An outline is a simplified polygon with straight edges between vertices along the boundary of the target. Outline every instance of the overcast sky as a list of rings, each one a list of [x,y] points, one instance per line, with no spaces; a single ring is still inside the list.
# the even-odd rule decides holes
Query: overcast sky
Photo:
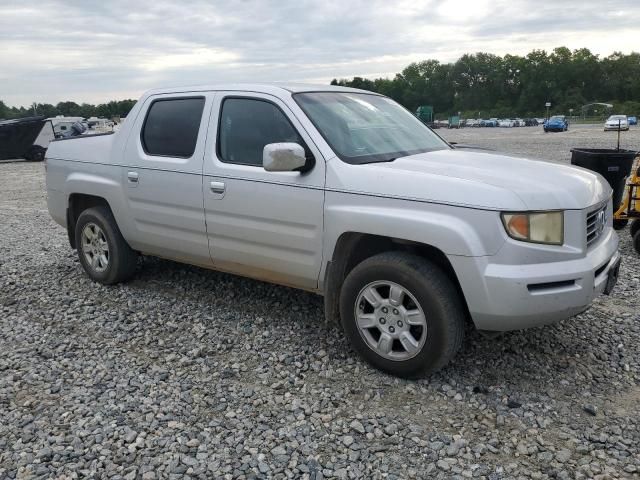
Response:
[[[0,99],[9,105],[27,105],[34,101],[52,103],[64,100],[97,103],[113,99],[138,98],[144,90],[154,87],[236,81],[295,81],[327,83],[333,78],[392,76],[413,61],[434,58],[444,62],[455,61],[462,53],[484,51],[500,54],[524,54],[535,48],[550,50],[556,46],[586,47],[603,57],[617,50],[627,53],[640,47],[640,0],[408,0],[319,0],[193,0],[103,0],[99,1],[1,0],[0,5]]]

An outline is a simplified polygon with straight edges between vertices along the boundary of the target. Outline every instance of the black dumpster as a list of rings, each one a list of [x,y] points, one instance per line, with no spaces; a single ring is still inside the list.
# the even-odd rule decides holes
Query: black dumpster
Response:
[[[0,121],[0,159],[22,158],[34,143],[46,121],[45,117],[41,116],[39,117],[30,117],[12,120]]]
[[[602,175],[608,182],[613,190],[613,195],[612,199],[614,213],[618,208],[623,198],[625,187],[625,180],[630,174],[634,159],[639,152],[621,149],[587,149],[577,148],[572,150],[571,164],[594,171]]]

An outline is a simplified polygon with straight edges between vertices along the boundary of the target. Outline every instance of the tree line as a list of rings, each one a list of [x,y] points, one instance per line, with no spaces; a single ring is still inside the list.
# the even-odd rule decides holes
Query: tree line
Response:
[[[355,77],[351,79],[333,79],[332,84],[364,89],[387,95],[413,111],[420,105],[432,105],[439,118],[459,112],[466,118],[540,117],[546,112],[545,102],[552,103],[550,114],[569,114],[572,108],[574,115],[581,115],[584,104],[602,102],[613,104],[612,113],[632,115],[640,113],[640,53],[624,54],[617,52],[601,59],[586,48],[571,51],[565,47],[559,47],[548,53],[544,50],[534,50],[525,56],[510,55],[500,56],[488,53],[465,54],[454,63],[442,63],[434,59],[412,63],[394,77],[370,79]],[[593,115],[599,107],[595,106],[585,114]],[[598,115],[605,113],[600,106]]]
[[[58,115],[89,118],[94,116],[102,118],[125,117],[136,103],[136,100],[128,99],[126,100],[116,101],[95,105],[84,103],[80,104],[70,101],[60,102],[55,105],[44,103],[35,103],[28,107],[8,107],[5,103],[0,100],[0,119],[9,119],[40,115],[47,117],[54,117]]]

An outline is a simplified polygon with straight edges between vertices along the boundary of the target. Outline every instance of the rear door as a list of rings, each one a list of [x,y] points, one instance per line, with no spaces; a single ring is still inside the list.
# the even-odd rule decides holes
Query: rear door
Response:
[[[209,138],[204,166],[203,187],[206,219],[210,250],[216,268],[273,282],[309,289],[316,289],[322,258],[322,246],[325,164],[321,154],[287,105],[276,97],[257,93],[218,92],[213,108]],[[315,161],[315,165],[309,172],[266,172],[262,166],[262,151],[266,144],[277,142],[297,142],[306,148],[308,161]]]
[[[125,166],[122,173],[129,210],[135,225],[133,234],[129,240],[133,247],[146,253],[177,260],[207,266],[211,265],[203,208],[202,171],[208,121],[214,94],[199,92],[192,94],[163,94],[149,97],[137,118],[125,148]]]

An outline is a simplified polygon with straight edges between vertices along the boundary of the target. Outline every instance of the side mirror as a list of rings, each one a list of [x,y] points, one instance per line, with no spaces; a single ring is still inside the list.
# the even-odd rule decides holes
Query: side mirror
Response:
[[[304,148],[300,145],[296,143],[272,143],[265,145],[263,152],[263,168],[267,171],[277,172],[290,171],[294,171],[302,169],[306,163],[306,157]]]

